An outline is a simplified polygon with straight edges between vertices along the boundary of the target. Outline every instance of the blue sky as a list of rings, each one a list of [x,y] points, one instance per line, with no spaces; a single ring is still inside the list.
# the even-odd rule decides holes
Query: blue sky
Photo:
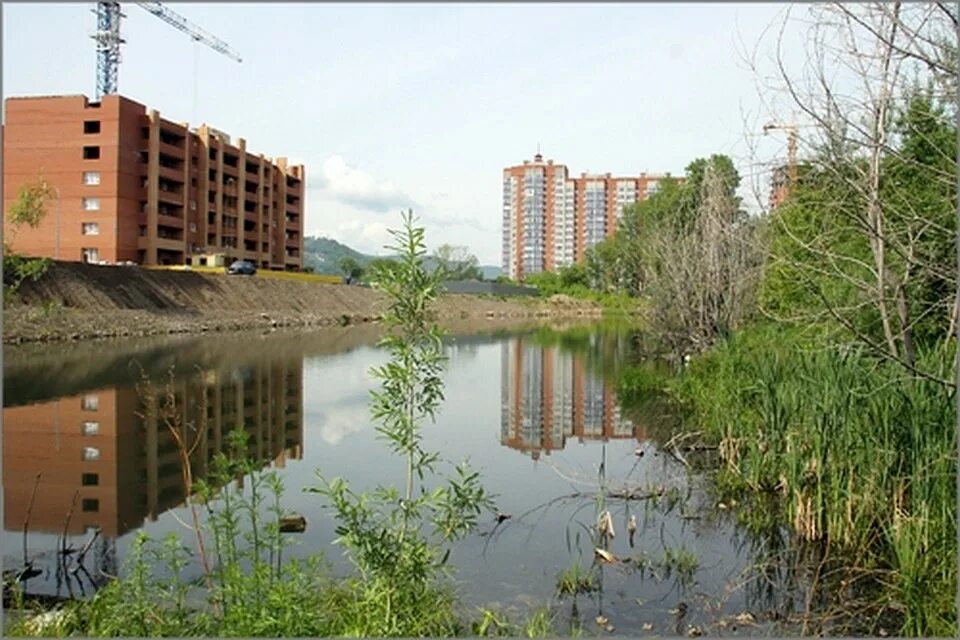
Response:
[[[227,42],[244,58],[241,65],[199,44],[135,5],[125,5],[120,92],[158,110],[172,120],[207,124],[247,140],[249,150],[304,163],[308,169],[306,233],[330,236],[366,252],[379,252],[403,207],[413,207],[424,223],[431,248],[443,243],[466,245],[486,264],[500,263],[501,169],[532,157],[539,142],[545,156],[568,166],[574,175],[584,171],[626,174],[669,171],[679,175],[692,158],[717,152],[731,154],[749,180],[764,188],[763,165],[785,155],[782,137],[760,137],[758,128],[770,118],[761,106],[755,75],[740,59],[741,42],[752,48],[786,8],[778,4],[219,4],[167,3],[169,7]],[[3,4],[3,95],[95,94],[94,4]]]

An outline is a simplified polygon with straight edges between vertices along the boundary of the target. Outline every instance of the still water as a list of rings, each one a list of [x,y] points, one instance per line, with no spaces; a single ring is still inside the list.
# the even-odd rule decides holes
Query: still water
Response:
[[[581,327],[569,334],[530,328],[487,334],[458,334],[447,340],[446,400],[435,424],[425,427],[424,445],[454,464],[468,458],[496,499],[498,509],[513,516],[497,526],[492,514],[485,514],[477,531],[456,546],[451,556],[458,593],[467,606],[496,606],[509,611],[552,602],[562,617],[579,616],[587,627],[601,614],[621,633],[687,633],[692,626],[723,633],[764,633],[762,612],[792,606],[779,577],[756,571],[764,544],[738,530],[728,512],[716,509],[705,480],[659,449],[672,434],[670,412],[657,402],[626,406],[617,398],[613,373],[621,361],[633,356],[630,331]],[[23,526],[32,501],[25,555],[42,572],[25,583],[28,593],[88,595],[105,574],[116,574],[137,530],[157,537],[176,531],[190,547],[180,463],[170,432],[146,410],[140,380],[168,383],[190,421],[206,415],[207,435],[194,475],[203,475],[203,460],[224,447],[226,433],[240,424],[250,435],[250,453],[285,478],[285,508],[307,517],[307,532],[295,536],[294,555],[324,554],[339,571],[349,567],[334,544],[334,525],[319,496],[302,491],[319,483],[316,474],[345,477],[355,490],[404,482],[404,465],[377,436],[369,416],[370,368],[385,362],[386,354],[376,347],[377,327],[351,327],[306,333],[247,334],[13,348],[5,352],[3,428],[3,568],[23,567]],[[607,549],[619,558],[646,558],[645,571],[635,562],[593,567],[595,591],[575,597],[557,597],[557,576],[577,562],[588,571],[595,561],[591,529],[596,526],[601,480],[606,490],[660,494],[645,500],[607,499],[616,534]],[[89,572],[65,575],[56,568],[58,540],[66,530],[69,545],[79,550],[100,530],[85,562]],[[758,624],[737,624],[728,621],[751,610]],[[638,524],[632,546],[626,529],[632,515]]]

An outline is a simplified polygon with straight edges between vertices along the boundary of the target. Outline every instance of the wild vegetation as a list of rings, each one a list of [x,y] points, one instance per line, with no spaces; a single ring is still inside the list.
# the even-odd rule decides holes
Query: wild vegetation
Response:
[[[691,163],[686,184],[666,183],[660,192],[627,212],[617,238],[593,254],[605,283],[648,297],[652,310],[652,326],[667,355],[699,354],[671,381],[645,366],[630,367],[621,374],[621,391],[637,394],[670,392],[691,410],[690,426],[719,451],[721,496],[736,497],[746,521],[771,507],[799,543],[824,545],[831,562],[835,597],[844,601],[840,615],[860,618],[856,631],[872,633],[891,622],[907,635],[955,635],[957,627],[956,435],[955,417],[957,300],[956,158],[957,154],[954,10],[941,5],[866,4],[811,7],[808,66],[798,75],[780,60],[780,88],[809,124],[793,128],[803,155],[783,202],[764,216],[745,219],[734,200],[735,172],[722,156]]]
[[[26,256],[13,251],[11,244],[20,230],[25,226],[35,229],[39,227],[48,212],[47,208],[51,199],[58,197],[54,188],[41,175],[33,181],[20,188],[17,199],[6,211],[6,220],[10,242],[5,239],[3,247],[3,281],[5,302],[9,302],[23,281],[29,279],[36,280],[46,272],[51,262],[48,258]]]
[[[428,304],[436,298],[442,273],[424,269],[424,229],[415,227],[412,212],[404,215],[402,229],[393,232],[399,258],[374,272],[373,281],[391,303],[384,319],[390,330],[382,342],[392,359],[371,371],[382,383],[372,394],[371,411],[379,435],[406,463],[405,481],[366,492],[354,492],[344,479],[322,477],[314,491],[325,499],[338,523],[338,541],[356,569],[350,576],[335,576],[320,555],[304,561],[284,557],[288,541],[280,526],[287,515],[282,506],[284,487],[276,472],[263,470],[260,463],[249,459],[245,432],[231,433],[227,451],[214,455],[204,480],[192,478],[208,432],[202,410],[197,421],[187,420],[174,392],[144,382],[141,391],[146,413],[171,432],[180,454],[185,495],[191,516],[192,548],[174,534],[158,542],[140,534],[127,558],[125,571],[90,598],[32,617],[20,598],[17,619],[4,630],[10,635],[155,636],[433,636],[505,634],[547,635],[552,627],[548,612],[536,610],[525,624],[516,625],[494,611],[481,612],[479,622],[457,609],[455,594],[446,579],[451,542],[470,533],[481,514],[494,506],[475,472],[464,461],[445,476],[439,475],[440,454],[422,448],[421,426],[432,419],[443,400],[441,331],[428,317]]]

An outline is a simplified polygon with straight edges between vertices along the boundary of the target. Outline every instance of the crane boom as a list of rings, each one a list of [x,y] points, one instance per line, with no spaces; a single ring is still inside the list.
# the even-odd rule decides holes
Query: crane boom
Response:
[[[120,59],[120,46],[124,41],[120,35],[120,23],[123,16],[120,9],[120,3],[116,1],[99,1],[94,12],[97,16],[97,30],[92,37],[97,42],[97,77],[96,96],[98,100],[103,96],[118,93],[118,74]],[[242,62],[240,56],[229,47],[225,42],[199,27],[191,23],[187,19],[158,2],[136,2],[137,5],[200,42],[238,62]]]
[[[239,55],[235,52],[222,40],[196,25],[190,23],[187,19],[158,2],[136,2],[137,5],[178,29],[188,34],[195,40],[203,43],[215,50],[239,62],[243,62]]]

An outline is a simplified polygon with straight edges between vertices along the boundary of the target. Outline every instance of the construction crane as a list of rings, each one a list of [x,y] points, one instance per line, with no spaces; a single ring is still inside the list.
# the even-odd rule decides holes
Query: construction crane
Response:
[[[791,186],[796,184],[797,174],[797,126],[793,124],[784,124],[771,122],[763,125],[763,131],[765,135],[772,130],[786,130],[788,133],[788,142],[787,146],[788,154],[788,169],[789,181]]]
[[[125,43],[120,34],[121,18],[126,16],[121,12],[120,2],[98,2],[94,12],[97,17],[97,32],[92,36],[97,46],[97,77],[96,96],[98,100],[105,95],[117,94],[118,89],[118,75],[120,59],[120,45]],[[200,42],[238,62],[243,60],[225,42],[199,27],[190,23],[187,19],[158,2],[136,2],[137,5],[192,37],[195,41]]]

